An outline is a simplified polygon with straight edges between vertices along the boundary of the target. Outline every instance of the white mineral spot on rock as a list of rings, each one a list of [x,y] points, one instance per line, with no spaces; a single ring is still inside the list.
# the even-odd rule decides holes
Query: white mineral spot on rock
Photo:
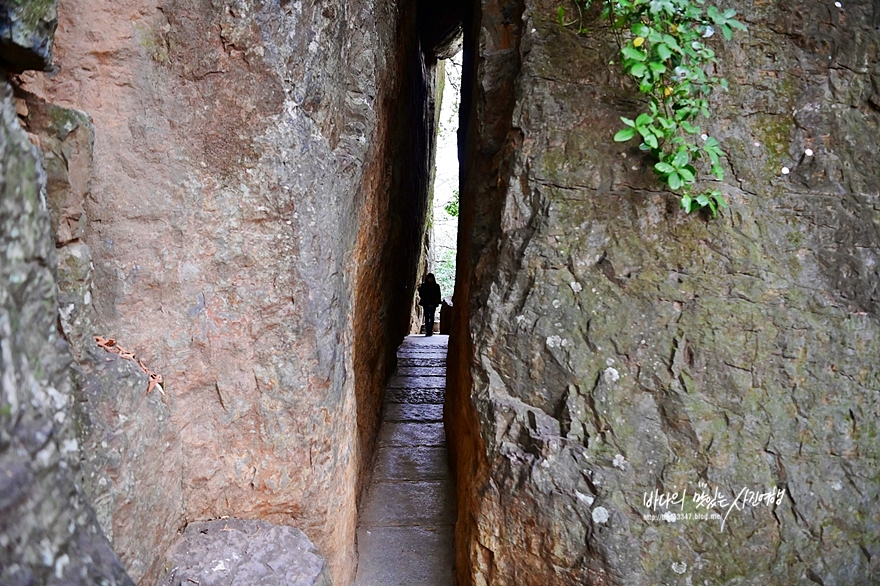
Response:
[[[75,308],[75,304],[71,303],[66,307],[59,308],[59,313],[62,320],[69,320],[70,316]]]
[[[781,172],[784,175],[786,175],[790,173],[790,169],[787,167],[782,167]]]
[[[606,508],[600,506],[593,509],[591,514],[592,518],[595,523],[605,524],[609,520],[610,516]]]
[[[676,514],[670,511],[667,511],[663,513],[662,518],[664,520],[671,523],[676,522],[677,518]]]
[[[91,303],[91,295],[90,291],[86,291],[86,292],[83,299],[85,305],[86,304],[87,305]]]
[[[570,286],[575,293],[577,293],[581,292],[583,288],[582,287],[579,282],[572,282],[571,281]]]
[[[561,306],[561,302],[558,300],[553,300],[552,304],[554,308],[558,308]]]
[[[842,8],[842,3],[840,2],[835,2],[835,7],[840,8]]]
[[[610,357],[606,359],[606,365],[608,366],[612,366],[615,362],[613,358]]]
[[[808,148],[809,149],[806,149],[804,154],[808,157],[812,157],[814,153],[813,150]]]
[[[838,491],[842,490],[842,485],[839,481],[835,481],[831,486],[832,489],[836,491]]]
[[[61,453],[67,453],[76,452],[78,449],[78,443],[76,439],[69,439],[62,442]]]
[[[42,466],[48,466],[52,456],[55,451],[55,447],[54,443],[49,443],[48,445],[37,453],[35,458],[38,463]]]
[[[757,141],[753,143],[755,147],[760,147],[761,145],[761,143]]]
[[[591,495],[584,494],[579,491],[575,491],[577,498],[588,506],[591,506],[596,499]]]
[[[223,560],[213,560],[216,564],[212,569],[213,572],[222,571],[226,571],[227,569],[225,565]]]
[[[546,338],[546,344],[550,349],[560,346],[562,342],[562,338],[558,335],[554,335]]]
[[[603,372],[603,377],[605,382],[609,384],[615,382],[620,379],[620,373],[614,368],[610,367]]]
[[[626,459],[622,454],[616,454],[613,460],[613,466],[620,469],[625,469]]]
[[[708,135],[704,133],[702,134],[701,135],[701,139],[704,141],[708,140]]]
[[[515,319],[517,323],[517,324],[521,324],[525,321],[525,317],[522,315],[517,315]]]
[[[687,566],[686,562],[674,562],[670,565],[673,571],[678,574],[684,574],[687,570]]]
[[[55,575],[58,580],[62,579],[64,575],[64,567],[70,562],[70,558],[67,554],[63,554],[55,560],[54,569]]]

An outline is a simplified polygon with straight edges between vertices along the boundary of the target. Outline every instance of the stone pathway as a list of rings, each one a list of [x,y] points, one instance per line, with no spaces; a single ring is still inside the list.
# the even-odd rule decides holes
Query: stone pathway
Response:
[[[387,387],[376,464],[358,529],[359,563],[355,586],[453,586],[453,527],[455,516],[454,490],[448,468],[446,440],[442,421],[448,336],[416,336],[408,336],[398,350],[398,368]]]

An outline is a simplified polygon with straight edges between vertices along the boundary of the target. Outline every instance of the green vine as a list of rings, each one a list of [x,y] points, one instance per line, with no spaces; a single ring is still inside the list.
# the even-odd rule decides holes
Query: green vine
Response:
[[[615,142],[626,142],[637,137],[641,138],[640,148],[651,153],[657,160],[654,170],[659,179],[672,190],[681,194],[681,207],[688,213],[699,210],[708,210],[714,218],[727,204],[719,190],[706,190],[695,195],[692,190],[697,180],[697,165],[720,181],[725,175],[719,159],[725,155],[716,139],[704,133],[696,123],[699,115],[709,119],[709,96],[716,87],[728,88],[726,80],[708,73],[717,62],[714,51],[706,44],[719,28],[725,40],[731,40],[734,30],[746,30],[732,9],[721,11],[713,5],[704,8],[705,0],[603,0],[602,18],[609,22],[619,45],[623,70],[636,81],[640,92],[648,97],[648,108],[634,119],[620,118],[625,126],[613,136]],[[557,16],[561,25],[568,26],[577,23],[579,33],[587,32],[583,25],[583,15],[591,6],[592,0],[576,2],[579,19],[566,23],[565,10],[560,6]]]

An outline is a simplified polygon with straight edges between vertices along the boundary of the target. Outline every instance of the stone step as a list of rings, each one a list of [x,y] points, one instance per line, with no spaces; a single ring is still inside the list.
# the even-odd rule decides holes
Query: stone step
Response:
[[[388,382],[388,388],[434,388],[445,389],[446,381],[445,377],[429,376],[400,376],[394,375]]]
[[[448,455],[446,447],[383,447],[378,450],[376,469],[373,476],[374,481],[393,481],[446,480],[450,478],[450,474],[448,466]]]
[[[398,367],[416,367],[445,368],[446,364],[446,358],[430,358],[414,356],[405,356],[399,357],[397,361]]]
[[[446,367],[403,366],[399,366],[395,372],[395,376],[431,376],[446,377]]]
[[[444,403],[445,389],[387,389],[385,397],[386,403],[432,404],[442,405]]]
[[[400,403],[386,403],[384,407],[383,421],[388,422],[418,421],[425,422],[441,422],[443,419],[443,404],[422,404]]]
[[[361,527],[358,531],[358,546],[360,557],[356,586],[451,586],[454,582],[453,574],[454,562],[454,541],[453,526],[445,525],[438,527]]]
[[[416,446],[445,446],[446,442],[444,427],[442,423],[413,422],[385,422],[382,426],[379,436],[379,446],[386,447],[401,446],[405,447]]]
[[[454,524],[455,519],[454,512],[455,506],[451,480],[387,481],[376,480],[372,485],[361,516],[361,527],[381,527],[422,526],[435,527]]]

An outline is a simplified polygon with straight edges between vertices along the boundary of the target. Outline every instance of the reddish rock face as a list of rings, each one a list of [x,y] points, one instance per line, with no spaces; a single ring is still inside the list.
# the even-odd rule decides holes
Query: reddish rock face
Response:
[[[465,167],[461,194],[461,230],[446,419],[459,483],[457,583],[488,585],[610,585],[788,583],[856,584],[876,581],[880,546],[877,459],[880,329],[878,200],[880,157],[876,148],[878,56],[877,13],[873,3],[733,2],[751,30],[719,50],[720,72],[730,80],[731,94],[720,96],[707,128],[721,139],[729,154],[723,191],[731,206],[718,220],[683,216],[671,194],[662,193],[642,152],[611,141],[622,116],[635,117],[636,89],[618,74],[618,48],[590,14],[585,37],[556,23],[557,2],[483,0],[466,23],[463,111]],[[668,497],[688,491],[684,510],[653,497]],[[772,495],[761,503],[741,501],[743,489]],[[698,514],[728,515],[725,521],[692,517]],[[727,499],[709,506],[716,489]]]
[[[93,164],[83,220],[74,227],[95,264],[89,288],[94,334],[115,338],[165,378],[165,397],[139,398],[136,373],[116,372],[84,346],[78,351],[93,382],[85,396],[86,481],[101,519],[132,578],[154,584],[162,571],[160,556],[186,522],[228,516],[258,519],[300,527],[329,561],[335,584],[348,584],[354,570],[357,499],[362,471],[370,454],[386,370],[405,331],[424,221],[432,117],[433,67],[422,59],[417,36],[415,3],[356,2],[335,6],[290,2],[254,4],[249,2],[65,0],[60,4],[54,76],[26,75],[22,88],[48,102],[88,113],[94,126]]]

